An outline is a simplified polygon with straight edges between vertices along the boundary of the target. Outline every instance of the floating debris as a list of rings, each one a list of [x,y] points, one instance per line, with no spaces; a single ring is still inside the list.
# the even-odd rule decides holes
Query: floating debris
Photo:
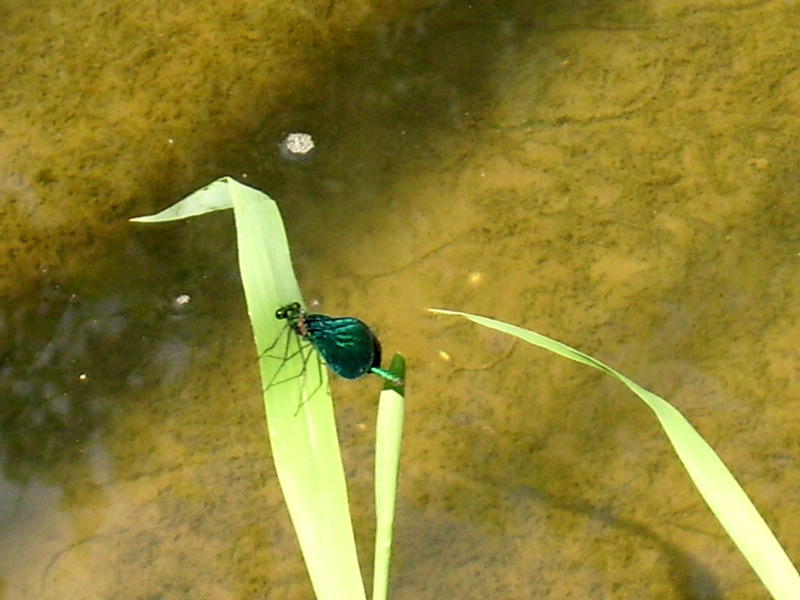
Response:
[[[293,132],[287,135],[279,145],[279,150],[282,157],[287,161],[300,163],[308,161],[314,156],[315,144],[311,135],[307,133]]]

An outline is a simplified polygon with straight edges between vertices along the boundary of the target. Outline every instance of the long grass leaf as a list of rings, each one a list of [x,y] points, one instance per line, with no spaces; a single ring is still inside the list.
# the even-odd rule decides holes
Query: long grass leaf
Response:
[[[456,311],[432,309],[435,313],[460,316],[484,326],[513,336],[575,361],[603,371],[621,381],[649,406],[656,415],[696,487],[712,511],[774,598],[782,600],[794,600],[800,597],[800,576],[783,549],[745,492],[715,452],[677,409],[655,394],[647,390],[617,371],[594,358],[562,343],[537,333],[493,319]]]
[[[275,316],[276,308],[302,299],[293,270],[285,231],[278,206],[265,194],[225,176],[156,215],[135,219],[139,222],[169,221],[234,207],[241,276],[259,360],[269,436],[277,474],[317,598],[324,600],[357,600],[366,598],[357,558],[351,522],[343,467],[340,453],[326,371],[302,352],[288,358],[281,355],[283,336],[292,335]],[[284,379],[282,373],[299,375]],[[275,385],[269,385],[280,369]]]
[[[399,388],[387,382],[380,396],[377,419],[376,433],[375,481],[376,531],[373,578],[373,589],[372,600],[383,600],[388,596],[390,561],[395,511],[404,415],[404,388]],[[402,356],[395,355],[389,369],[400,377],[405,378],[405,363]]]

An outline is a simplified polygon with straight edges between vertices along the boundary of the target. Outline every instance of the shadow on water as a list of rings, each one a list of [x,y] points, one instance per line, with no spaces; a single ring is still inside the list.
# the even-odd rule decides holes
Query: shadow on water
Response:
[[[432,7],[393,22],[354,32],[343,40],[338,52],[318,71],[312,88],[289,94],[278,110],[266,115],[251,136],[233,142],[219,153],[228,172],[243,173],[282,202],[290,227],[311,227],[308,238],[319,238],[317,227],[327,227],[326,248],[334,254],[338,245],[347,245],[349,231],[330,231],[329,214],[354,208],[365,214],[358,222],[392,220],[385,192],[401,178],[425,174],[432,164],[450,167],[470,150],[446,146],[451,138],[455,145],[467,133],[493,128],[484,111],[497,101],[499,68],[507,68],[524,58],[521,54],[541,35],[565,27],[593,29],[614,28],[623,20],[643,18],[639,7],[620,13],[615,2],[580,3],[568,6],[550,1],[462,4],[446,1],[433,3]],[[318,148],[314,160],[301,168],[285,163],[276,149],[284,134],[297,129],[314,133]],[[310,223],[299,214],[313,206],[317,221]],[[296,233],[301,248],[314,243],[304,238],[302,230]],[[442,198],[444,206],[458,202],[453,198]]]
[[[168,385],[180,383],[188,365],[190,350],[185,340],[182,345],[176,324],[183,307],[176,301],[171,305],[144,307],[131,306],[131,296],[106,297],[93,302],[72,294],[61,293],[58,287],[43,288],[33,315],[22,307],[8,315],[3,327],[5,344],[0,380],[4,400],[2,417],[5,457],[5,476],[25,482],[35,473],[55,469],[85,455],[85,445],[106,428],[106,421],[114,411],[113,398],[122,392],[148,384]],[[160,364],[164,372],[156,375],[147,360]],[[174,344],[171,350],[162,344],[167,340]]]
[[[206,148],[207,155],[192,157],[202,173],[186,181],[142,181],[148,206],[139,213],[175,200],[179,189],[187,191],[223,173],[248,173],[251,182],[284,201],[287,219],[291,225],[297,212],[328,203],[326,196],[346,195],[341,187],[392,179],[393,166],[404,160],[421,160],[421,169],[431,157],[424,156],[426,140],[450,131],[478,126],[481,118],[474,110],[492,94],[492,69],[517,41],[530,35],[544,14],[559,15],[564,9],[551,2],[460,7],[448,2],[437,2],[418,13],[358,31],[336,43],[337,47],[317,69],[318,79],[311,89],[285,90],[281,112],[265,114],[249,140],[224,141],[218,148]],[[119,220],[113,227],[126,241],[108,246],[102,259],[86,264],[89,270],[71,275],[75,279],[58,282],[60,274],[52,274],[26,296],[16,296],[0,316],[2,368],[0,378],[5,401],[2,416],[6,476],[25,482],[32,474],[59,468],[59,463],[80,458],[95,433],[104,429],[113,396],[142,384],[142,370],[160,362],[165,372],[149,380],[179,384],[193,352],[186,341],[178,342],[178,320],[192,319],[191,310],[175,303],[180,291],[200,275],[187,275],[192,258],[187,251],[214,260],[211,248],[192,249],[191,242],[231,245],[231,237],[219,228],[209,241],[184,229],[170,232],[169,239],[159,233],[141,232]],[[312,165],[300,168],[282,162],[276,147],[282,135],[300,125],[312,131],[322,149]],[[610,4],[582,8],[587,23],[610,10]],[[321,242],[329,249],[348,242],[346,237],[332,236]],[[377,197],[371,207],[358,205],[378,216],[384,210]],[[329,145],[348,151],[332,157],[325,147]],[[320,189],[307,189],[316,181],[324,183]],[[176,342],[173,349],[163,347],[171,339]]]
[[[485,568],[474,555],[479,546],[495,565],[522,561],[530,566],[522,572],[516,571],[517,587],[538,592],[537,597],[558,597],[559,579],[574,568],[576,577],[623,579],[618,575],[601,572],[613,560],[605,554],[615,552],[619,538],[630,538],[657,557],[658,567],[665,575],[661,594],[671,593],[680,598],[699,600],[717,600],[727,596],[720,589],[716,575],[692,554],[641,523],[622,517],[612,508],[599,507],[581,498],[559,497],[529,488],[513,488],[502,482],[497,486],[478,488],[474,482],[461,482],[470,493],[484,498],[485,522],[494,524],[497,514],[505,522],[504,527],[513,531],[512,523],[523,523],[530,533],[524,540],[508,534],[501,540],[487,539],[481,528],[448,515],[438,522],[422,512],[416,513],[400,526],[398,544],[407,547],[401,576],[396,579],[396,592],[402,596],[413,597],[420,592],[421,571],[432,571],[431,579],[440,581],[440,592],[469,598],[476,585],[471,577],[464,577],[465,564],[480,572]],[[584,522],[598,537],[590,543],[570,541],[564,538],[554,542],[541,539],[550,521]],[[568,546],[571,564],[560,564],[557,555]],[[635,572],[642,566],[622,558],[625,568]],[[505,577],[503,567],[495,566],[494,575],[502,582]],[[539,556],[530,549],[543,545],[545,557]],[[494,582],[493,589],[503,589],[503,583]]]
[[[21,281],[18,294],[0,311],[0,387],[4,400],[0,418],[4,477],[3,512],[8,546],[19,542],[34,519],[55,530],[64,541],[42,544],[33,570],[40,568],[42,597],[52,594],[61,569],[74,569],[82,552],[90,553],[89,571],[104,572],[92,548],[103,554],[109,541],[124,547],[130,570],[143,569],[159,581],[149,562],[154,546],[174,527],[186,527],[186,519],[200,519],[202,514],[170,497],[180,482],[185,454],[164,449],[160,404],[173,395],[186,398],[185,378],[199,360],[196,346],[210,343],[198,331],[210,334],[235,311],[243,313],[232,251],[214,255],[217,246],[231,249],[232,237],[211,225],[192,224],[195,234],[178,225],[167,233],[135,231],[117,205],[100,230],[101,235],[83,269],[50,273],[42,283]],[[491,91],[490,69],[503,45],[523,32],[505,20],[514,17],[470,8],[463,10],[438,2],[430,10],[353,35],[317,67],[317,88],[285,91],[280,114],[265,114],[249,140],[229,142],[231,135],[217,131],[220,147],[206,146],[204,155],[184,156],[190,167],[168,159],[158,179],[141,179],[132,193],[147,205],[123,199],[121,206],[135,214],[160,207],[227,171],[252,173],[251,180],[279,198],[285,197],[289,220],[310,197],[327,204],[329,193],[392,179],[392,165],[418,151],[442,129],[473,127],[476,119],[468,115],[473,100]],[[172,518],[153,519],[165,532],[104,531],[102,515],[111,507],[124,514],[128,505],[119,498],[130,493],[129,483],[153,478],[161,489],[157,497],[144,492],[141,507],[128,514],[121,526],[126,528],[148,512],[148,503]],[[276,147],[281,135],[300,124],[311,129],[322,147],[318,160],[302,170],[279,162]],[[237,567],[227,567],[243,579],[233,586],[243,590],[258,582],[269,559],[255,551]],[[444,31],[463,47],[463,55],[449,54],[437,38]],[[36,181],[45,187],[65,175],[55,169],[39,169]],[[238,540],[245,548],[250,540],[265,540],[259,528],[247,528]],[[41,515],[62,508],[75,519],[61,523]],[[191,397],[182,406],[168,405],[181,414],[207,398]],[[217,443],[188,445],[212,458]],[[205,492],[179,492],[189,504],[197,503]],[[324,148],[329,144],[353,151],[333,157]],[[342,237],[322,242],[328,250],[347,240]],[[181,579],[195,579],[191,565],[181,569]],[[123,423],[142,418],[152,421],[138,428]],[[232,501],[230,511],[240,516],[248,511]],[[185,291],[193,298],[187,307],[177,301]],[[97,589],[125,590],[103,580]],[[324,182],[324,189],[308,189],[308,180]],[[35,526],[29,537],[33,545],[43,532]],[[259,424],[257,402],[247,418]],[[197,263],[206,265],[201,274],[186,272]],[[159,478],[172,470],[178,472],[179,480]],[[76,574],[77,589],[92,584]],[[349,86],[359,86],[359,98],[352,99]],[[68,598],[75,589],[67,585],[59,592]],[[180,429],[202,436],[186,422]],[[369,210],[379,214],[384,210],[378,203]],[[180,165],[189,176],[175,177]],[[168,434],[181,439],[181,432],[169,429]],[[290,577],[304,579],[296,567]],[[298,262],[304,263],[301,242]],[[202,308],[194,310],[195,296]]]

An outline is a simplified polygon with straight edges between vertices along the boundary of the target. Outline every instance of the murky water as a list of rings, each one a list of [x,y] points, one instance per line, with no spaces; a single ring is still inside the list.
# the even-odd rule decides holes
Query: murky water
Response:
[[[355,314],[377,328],[387,354],[401,350],[409,360],[408,410],[393,569],[393,598],[764,598],[768,596],[693,489],[652,415],[629,393],[600,375],[457,320],[431,317],[428,306],[462,309],[519,323],[592,353],[673,402],[714,446],[751,495],[796,564],[799,560],[800,340],[800,71],[800,6],[794,1],[653,0],[640,2],[508,3],[502,6],[415,3],[382,16],[365,5],[300,4],[291,15],[252,1],[226,5],[6,5],[0,9],[3,38],[0,102],[0,217],[4,232],[0,286],[0,448],[0,598],[307,598],[313,596],[271,465],[254,351],[237,274],[232,219],[224,214],[165,226],[130,225],[126,218],[159,209],[223,174],[230,174],[276,197],[283,209],[304,294],[329,314]],[[333,384],[363,565],[371,564],[371,452],[377,379]],[[277,144],[291,130],[309,131],[318,143],[313,161],[288,164]]]

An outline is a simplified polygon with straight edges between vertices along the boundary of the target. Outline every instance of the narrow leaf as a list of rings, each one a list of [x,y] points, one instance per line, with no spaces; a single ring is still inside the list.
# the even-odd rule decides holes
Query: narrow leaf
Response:
[[[268,429],[276,471],[317,598],[324,600],[357,600],[366,598],[356,554],[343,469],[326,372],[315,354],[309,359],[307,353],[285,357],[286,344],[299,341],[275,315],[276,308],[302,299],[293,270],[284,226],[276,203],[265,194],[224,176],[156,215],[133,220],[148,223],[182,219],[232,207],[235,215],[240,268],[247,306],[255,339],[261,375]]]
[[[782,600],[793,600],[800,597],[800,576],[783,549],[747,495],[715,452],[677,409],[655,394],[647,390],[617,371],[594,358],[562,343],[537,333],[493,319],[456,311],[432,309],[434,313],[461,316],[481,325],[513,336],[575,361],[603,371],[622,382],[646,403],[655,413],[693,482],[712,511],[774,598]]]

